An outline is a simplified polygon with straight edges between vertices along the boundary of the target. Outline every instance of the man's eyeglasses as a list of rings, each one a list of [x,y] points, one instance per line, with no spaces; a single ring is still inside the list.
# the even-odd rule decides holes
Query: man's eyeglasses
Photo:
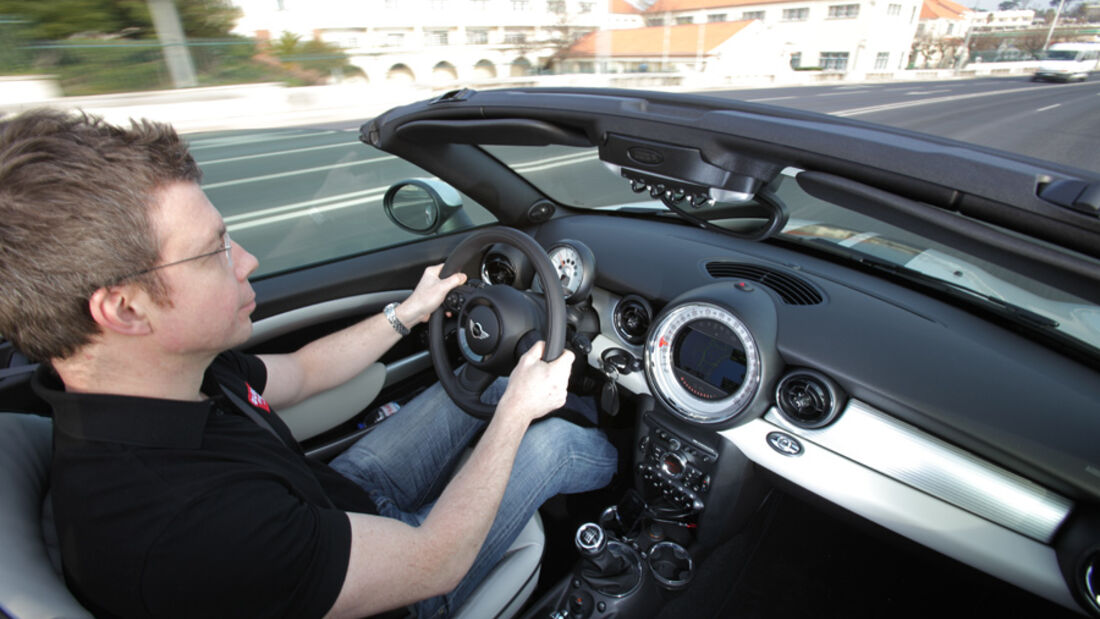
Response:
[[[116,284],[136,276],[141,275],[172,266],[216,255],[224,252],[229,268],[233,269],[232,250],[232,242],[228,232],[223,233],[224,245],[217,250],[159,265],[153,267],[128,274],[115,280],[113,283]]]

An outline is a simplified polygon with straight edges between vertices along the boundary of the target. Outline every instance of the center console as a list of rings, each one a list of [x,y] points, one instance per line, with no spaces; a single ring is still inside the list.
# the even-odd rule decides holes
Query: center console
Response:
[[[541,598],[525,616],[534,619],[575,619],[652,616],[691,583],[700,560],[715,537],[724,534],[728,517],[719,510],[707,510],[710,503],[724,504],[728,490],[716,480],[739,472],[727,470],[727,462],[738,463],[737,454],[730,454],[715,434],[684,423],[663,412],[650,400],[639,407],[632,454],[633,485],[616,504],[605,509],[596,521],[580,525],[573,539],[579,559],[569,576]]]

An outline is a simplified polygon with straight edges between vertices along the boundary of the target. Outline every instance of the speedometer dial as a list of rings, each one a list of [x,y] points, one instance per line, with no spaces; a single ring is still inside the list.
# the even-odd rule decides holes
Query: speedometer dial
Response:
[[[746,409],[758,392],[762,373],[759,349],[747,326],[729,310],[707,302],[689,302],[675,307],[664,315],[648,336],[646,354],[646,373],[657,394],[672,412],[688,420],[705,423],[721,423],[729,420]]]

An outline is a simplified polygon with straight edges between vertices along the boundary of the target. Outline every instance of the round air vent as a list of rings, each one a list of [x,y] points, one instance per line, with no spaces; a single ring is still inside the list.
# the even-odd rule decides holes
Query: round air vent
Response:
[[[840,412],[841,402],[841,392],[834,382],[818,372],[807,370],[797,370],[787,375],[779,382],[776,392],[776,403],[780,412],[789,422],[800,427],[810,429],[822,427],[832,422]]]
[[[624,341],[633,345],[640,345],[644,342],[646,334],[652,321],[652,310],[648,302],[641,297],[634,295],[629,295],[619,302],[613,314],[613,322],[615,330]]]
[[[515,284],[517,277],[517,273],[516,269],[508,257],[500,254],[491,254],[486,257],[482,266],[482,278],[486,283],[494,285],[501,284],[510,286]]]

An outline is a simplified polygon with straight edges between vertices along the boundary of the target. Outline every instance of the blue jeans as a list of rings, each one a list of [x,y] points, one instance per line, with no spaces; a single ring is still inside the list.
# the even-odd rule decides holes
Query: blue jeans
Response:
[[[419,527],[449,480],[465,448],[485,423],[459,410],[437,382],[331,462],[332,467],[366,489],[382,515]],[[617,452],[600,431],[593,428],[583,428],[555,417],[533,422],[521,442],[502,502],[487,538],[468,573],[453,591],[416,603],[417,617],[442,617],[456,611],[494,567],[542,503],[557,494],[583,492],[607,486],[617,469]],[[485,403],[496,403],[503,393],[507,380],[498,378],[481,397]],[[584,409],[583,401],[571,395],[566,407]]]

